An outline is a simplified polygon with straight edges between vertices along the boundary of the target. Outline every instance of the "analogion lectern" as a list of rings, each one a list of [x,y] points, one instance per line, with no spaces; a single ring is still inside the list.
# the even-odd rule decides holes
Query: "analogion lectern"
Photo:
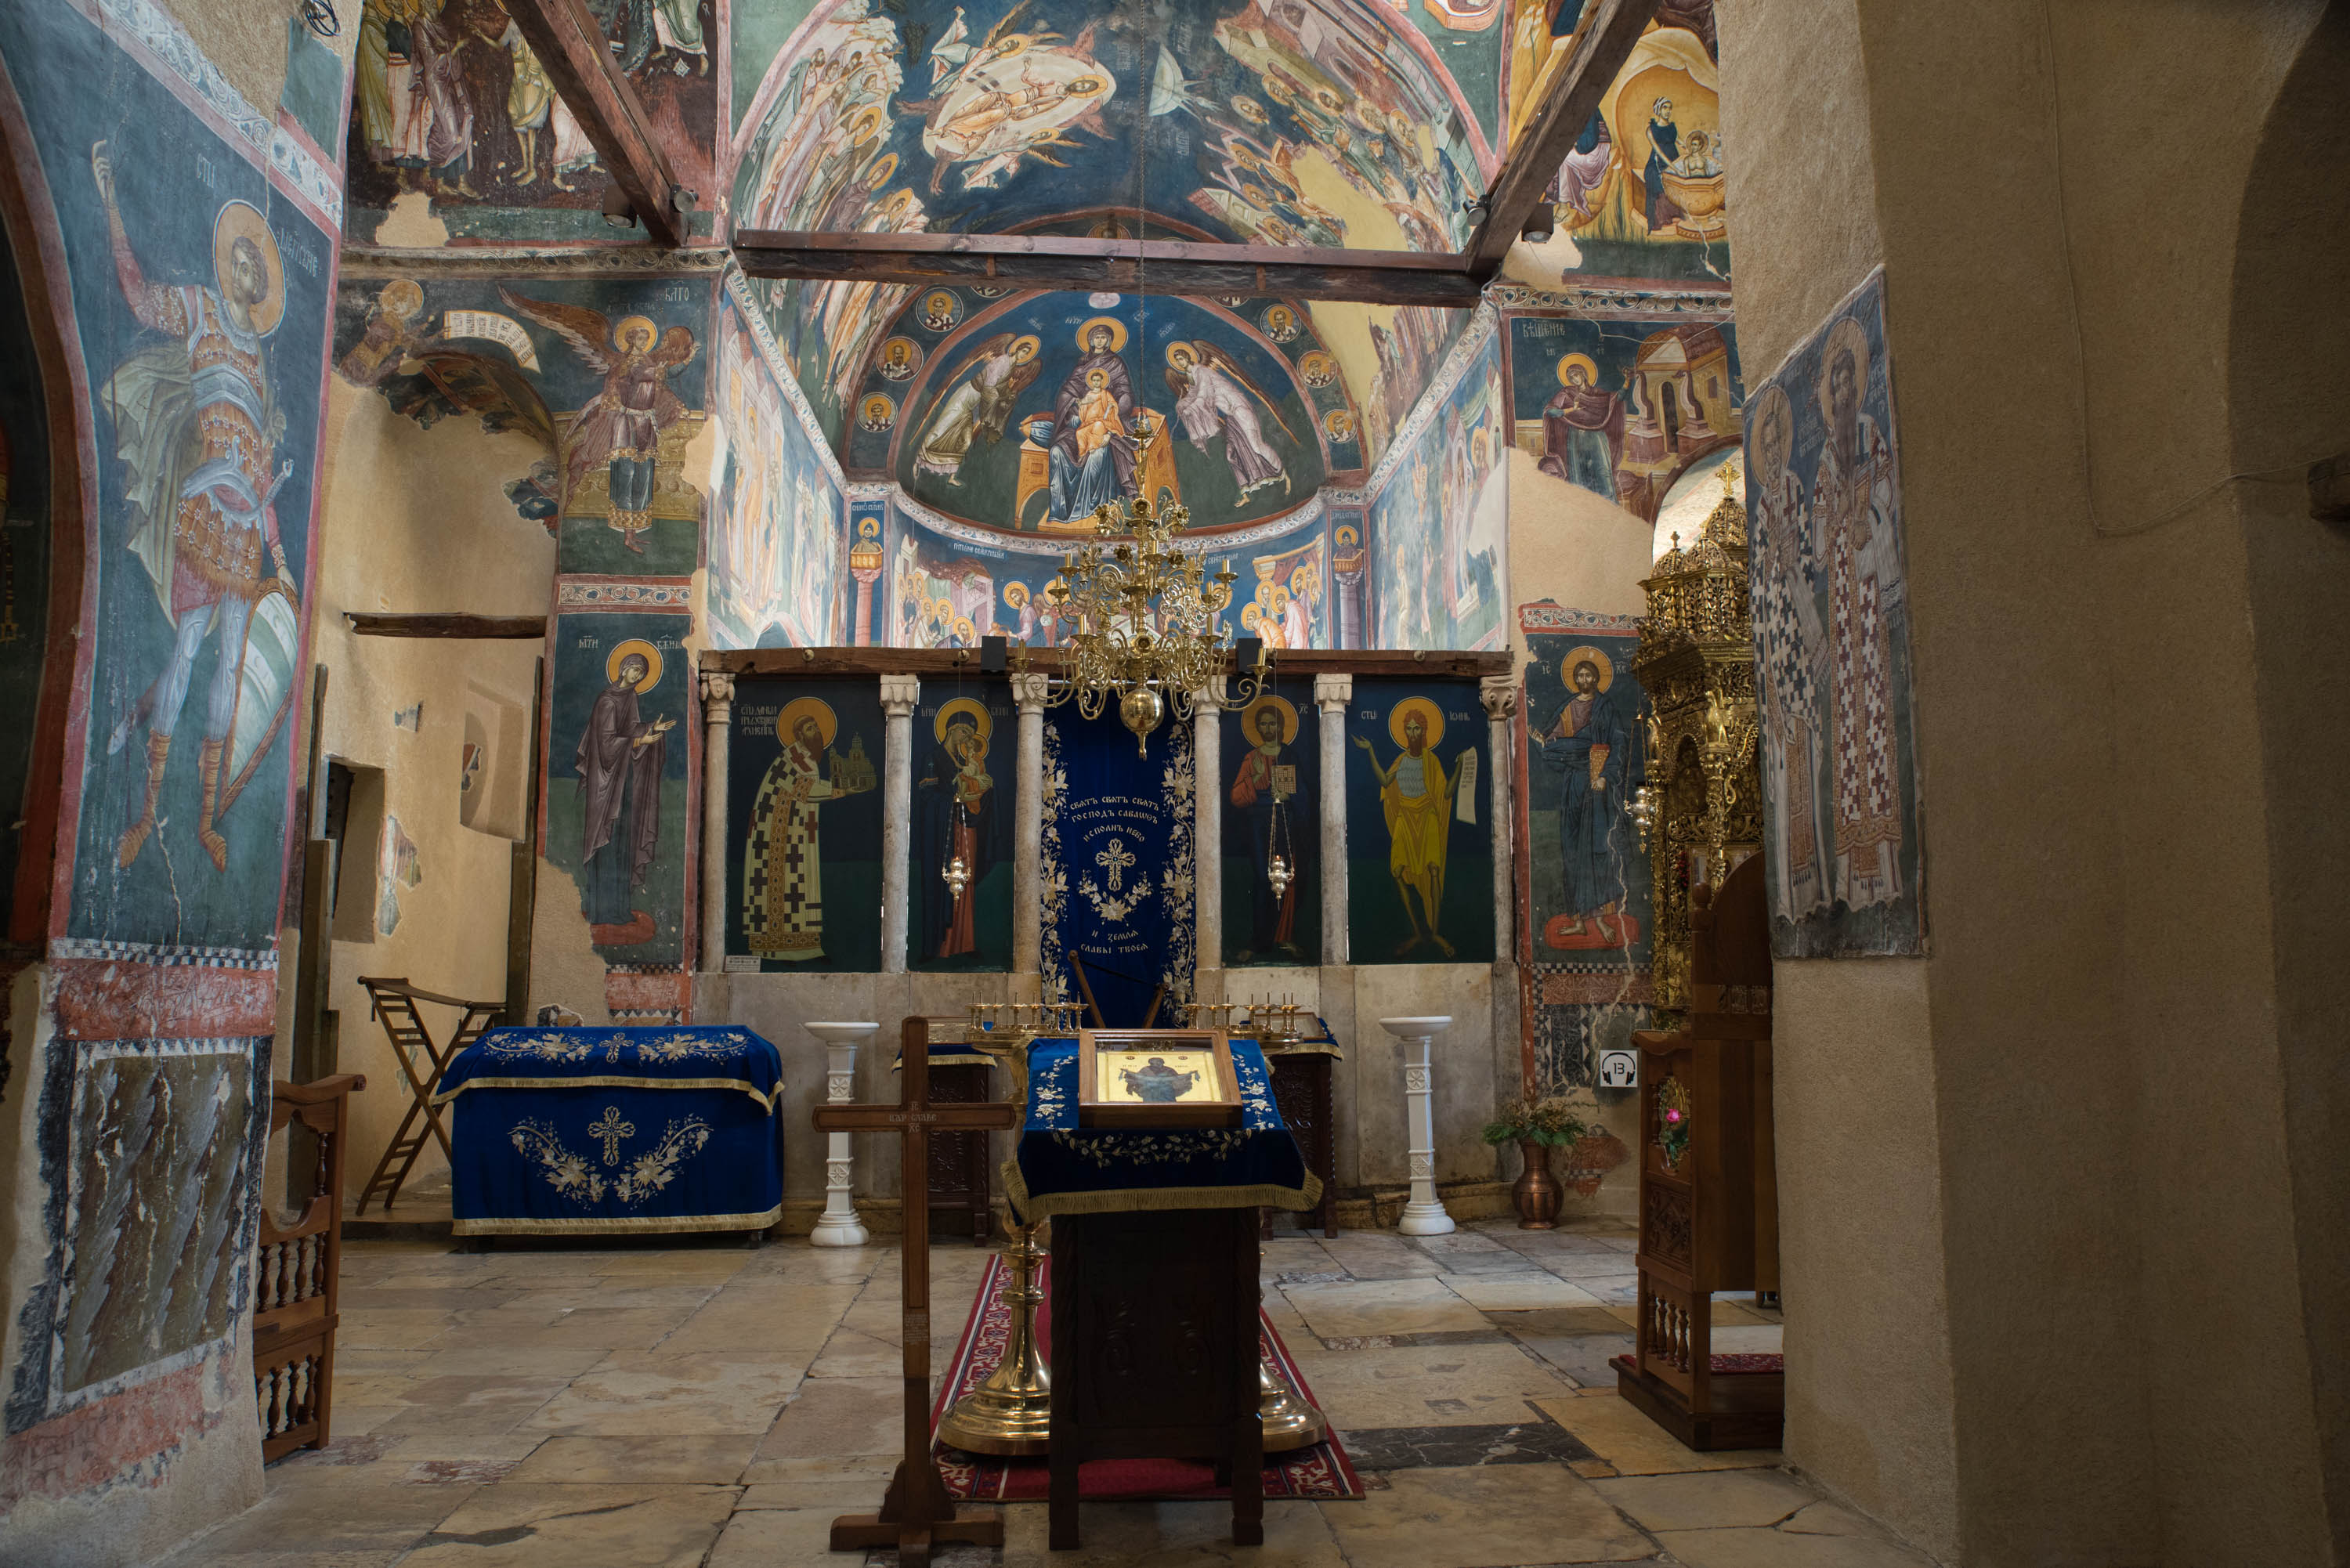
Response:
[[[1777,1447],[1783,1410],[1783,1361],[1780,1355],[1716,1355],[1711,1348],[1711,1295],[1717,1292],[1777,1289],[1776,1211],[1770,1101],[1772,979],[1762,858],[1754,855],[1728,876],[1717,892],[1700,882],[1691,889],[1691,952],[1686,1025],[1679,1031],[1635,1033],[1641,1065],[1638,1305],[1635,1355],[1614,1358],[1620,1394],[1694,1450]]]

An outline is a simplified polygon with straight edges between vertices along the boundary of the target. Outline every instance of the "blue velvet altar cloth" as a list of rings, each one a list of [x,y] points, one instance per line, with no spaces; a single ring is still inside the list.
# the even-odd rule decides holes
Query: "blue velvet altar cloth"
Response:
[[[775,1112],[783,1089],[780,1055],[774,1045],[745,1029],[666,1026],[650,1028],[525,1028],[491,1030],[452,1059],[433,1098],[452,1106],[452,1208],[457,1234],[570,1234],[763,1229],[780,1219],[783,1174]]]
[[[1080,1128],[1077,1042],[1067,1037],[1038,1039],[1030,1049],[1027,1116],[1014,1154],[1003,1169],[1006,1193],[1024,1219],[1032,1222],[1066,1214],[1263,1206],[1296,1210],[1312,1210],[1320,1199],[1321,1182],[1305,1166],[1302,1151],[1276,1109],[1265,1059],[1253,1041],[1230,1041],[1243,1109],[1243,1123],[1233,1127]]]

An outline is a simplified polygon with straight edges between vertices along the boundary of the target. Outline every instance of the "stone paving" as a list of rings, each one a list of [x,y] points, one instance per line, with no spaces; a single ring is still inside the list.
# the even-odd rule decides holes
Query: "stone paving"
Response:
[[[831,1517],[876,1507],[898,1443],[898,1251],[887,1246],[826,1251],[797,1241],[593,1249],[508,1244],[482,1254],[437,1241],[353,1241],[346,1253],[333,1445],[271,1466],[265,1502],[165,1560],[174,1568],[217,1564],[317,1568],[821,1564]],[[1279,1236],[1264,1247],[1265,1305],[1369,1488],[1359,1502],[1268,1502],[1266,1544],[1235,1550],[1223,1504],[1085,1504],[1082,1550],[1048,1553],[1042,1504],[1008,1507],[1004,1547],[942,1553],[950,1568],[1258,1563],[1294,1568],[1484,1568],[1666,1562],[1693,1568],[1917,1568],[1927,1562],[1811,1490],[1773,1452],[1702,1455],[1689,1451],[1617,1397],[1607,1358],[1630,1347],[1632,1237],[1604,1228],[1529,1233],[1500,1220],[1430,1240],[1369,1231]],[[948,1241],[931,1251],[937,1315],[959,1325],[988,1254]],[[1777,1349],[1777,1314],[1726,1297],[1717,1306],[1717,1349]]]

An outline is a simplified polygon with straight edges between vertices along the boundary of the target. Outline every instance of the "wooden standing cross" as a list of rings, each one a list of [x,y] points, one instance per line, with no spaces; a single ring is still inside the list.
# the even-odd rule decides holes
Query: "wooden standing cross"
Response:
[[[928,1211],[929,1140],[932,1132],[994,1129],[1014,1127],[1023,1108],[1006,1102],[931,1106],[928,1100],[928,1023],[921,1017],[906,1018],[901,1037],[901,1101],[897,1104],[821,1106],[812,1113],[816,1129],[901,1133],[902,1293],[904,1452],[877,1515],[842,1515],[831,1524],[830,1549],[837,1552],[890,1546],[899,1551],[901,1568],[926,1568],[933,1543],[1003,1544],[1002,1518],[958,1516],[931,1454]]]

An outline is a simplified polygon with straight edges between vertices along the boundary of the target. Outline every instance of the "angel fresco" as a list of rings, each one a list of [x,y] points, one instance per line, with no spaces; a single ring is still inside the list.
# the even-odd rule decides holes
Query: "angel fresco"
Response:
[[[662,333],[644,316],[625,317],[615,327],[595,308],[520,296],[501,286],[500,296],[509,306],[560,337],[590,369],[603,377],[603,389],[574,416],[564,435],[566,509],[597,465],[607,468],[609,488],[608,526],[622,534],[626,549],[643,555],[639,535],[648,529],[660,436],[682,419],[688,410],[668,386],[668,379],[692,358],[697,344],[691,330],[680,325]]]
[[[1238,491],[1233,505],[1239,509],[1255,491],[1280,481],[1287,492],[1291,483],[1279,456],[1267,441],[1248,397],[1253,396],[1293,444],[1296,438],[1281,421],[1271,399],[1210,342],[1175,343],[1168,350],[1167,384],[1177,399],[1176,412],[1189,440],[1201,448],[1221,433],[1225,441],[1225,456]]]
[[[99,392],[115,423],[131,526],[127,545],[149,576],[173,638],[168,661],[109,734],[107,752],[119,754],[142,722],[148,732],[143,807],[118,841],[117,864],[127,870],[157,829],[156,807],[169,753],[202,645],[216,625],[221,636],[198,761],[202,802],[195,836],[217,872],[227,870],[227,844],[217,825],[276,729],[255,740],[255,714],[240,712],[250,651],[295,625],[296,580],[281,540],[274,502],[293,469],[276,454],[286,420],[276,401],[263,347],[286,315],[284,267],[276,240],[261,211],[240,200],[223,204],[213,225],[213,285],[151,282],[137,259],[120,213],[107,142],[92,146],[92,174],[106,212],[117,283],[136,322],[161,337],[124,358]],[[265,552],[273,575],[261,575]]]
[[[1037,337],[1005,332],[986,339],[965,365],[957,369],[917,452],[916,469],[945,475],[951,484],[960,484],[959,470],[975,440],[993,442],[1000,438],[1018,399],[1039,373],[1036,357],[1041,345]]]
[[[1021,0],[977,44],[972,42],[962,9],[930,54],[935,96],[902,105],[900,111],[926,116],[921,145],[935,159],[930,190],[939,193],[952,165],[967,164],[961,187],[966,191],[999,189],[1026,158],[1066,168],[1047,149],[1078,146],[1062,133],[1067,129],[1082,129],[1107,140],[1111,135],[1099,114],[1117,91],[1114,77],[1092,57],[1094,27],[1090,25],[1065,47],[1054,47],[1063,36],[1051,31],[1020,32],[1011,30],[1032,0]]]

